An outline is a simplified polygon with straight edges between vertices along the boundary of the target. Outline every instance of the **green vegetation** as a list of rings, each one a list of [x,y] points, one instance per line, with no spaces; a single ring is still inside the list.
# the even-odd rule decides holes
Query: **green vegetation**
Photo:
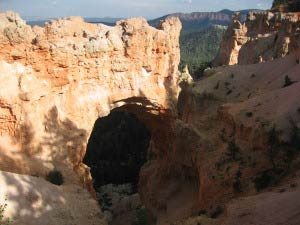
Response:
[[[216,218],[220,216],[223,212],[224,210],[221,206],[217,206],[215,210],[212,212],[211,217],[212,218]]]
[[[240,179],[242,175],[241,171],[239,169],[236,174],[235,179],[233,183],[233,188],[236,193],[238,193],[242,192],[242,184]]]
[[[293,84],[294,82],[290,79],[288,75],[286,75],[285,78],[285,82],[283,86],[283,87],[287,87]]]
[[[277,130],[276,130],[274,126],[268,133],[268,138],[269,152],[269,157],[273,167],[273,169],[276,168],[275,159],[279,151],[280,145],[279,135]]]
[[[46,179],[53,184],[58,185],[62,185],[64,183],[64,179],[62,174],[59,170],[55,169],[51,171],[47,174],[47,175]]]
[[[268,133],[268,143],[269,147],[268,151],[269,157],[273,167],[273,170],[280,169],[288,170],[291,165],[291,163],[295,157],[296,154],[300,153],[300,130],[292,119],[290,119],[290,123],[291,129],[290,138],[289,142],[281,142],[279,138],[279,131],[277,131],[274,126]],[[285,160],[277,160],[280,159],[280,158]]]
[[[225,27],[220,27],[212,26],[203,30],[195,32],[187,33],[182,33],[180,40],[181,56],[181,60],[179,68],[181,71],[185,65],[188,65],[189,71],[191,75],[192,75],[194,79],[199,79],[205,69],[211,65],[210,62],[214,59],[217,54],[223,35],[225,32]]]
[[[295,158],[296,158],[295,156],[300,153],[300,130],[294,120],[290,118],[289,122],[291,127],[290,138],[288,145],[285,149],[286,149],[285,156],[285,161],[290,167],[290,162]]]
[[[258,175],[254,180],[255,187],[257,191],[259,191],[266,188],[277,184],[279,180],[280,174],[280,172],[273,169],[272,170],[268,170],[264,171],[259,174]]]
[[[298,0],[293,3],[289,5],[289,10],[292,12],[300,12],[300,1]]]
[[[294,150],[300,152],[300,128],[298,128],[295,122],[291,119],[290,118],[291,131],[290,140],[290,144],[293,149],[294,147]]]
[[[257,191],[259,191],[270,186],[276,185],[283,177],[287,175],[292,167],[292,161],[297,158],[295,156],[300,153],[300,130],[292,119],[290,119],[291,130],[289,142],[281,142],[279,136],[280,132],[274,127],[267,132],[268,138],[268,146],[269,144],[268,152],[269,158],[272,165],[271,169],[263,171],[257,175],[254,181],[255,186]]]
[[[147,209],[143,206],[138,206],[136,209],[136,218],[134,222],[133,221],[132,225],[149,225],[151,224],[149,214],[147,211]]]
[[[226,154],[231,157],[231,159],[235,161],[238,160],[238,154],[240,153],[240,149],[236,144],[234,141],[230,141],[228,144],[227,149],[228,153]]]
[[[272,8],[275,8],[279,6],[280,5],[286,5],[288,2],[288,0],[274,0],[273,3]]]
[[[246,116],[249,118],[253,116],[253,112],[246,112]]]
[[[7,206],[7,202],[6,204],[7,199],[5,199],[5,203],[4,204],[0,204],[0,225],[8,225],[12,224],[13,220],[12,222],[12,219],[8,218],[6,219],[4,218],[4,214],[6,210]]]
[[[283,5],[288,6],[288,10],[292,12],[299,12],[300,10],[300,1],[298,0],[294,1],[290,3],[289,2],[288,0],[274,0],[273,3],[272,8],[276,8],[280,6],[281,5]]]

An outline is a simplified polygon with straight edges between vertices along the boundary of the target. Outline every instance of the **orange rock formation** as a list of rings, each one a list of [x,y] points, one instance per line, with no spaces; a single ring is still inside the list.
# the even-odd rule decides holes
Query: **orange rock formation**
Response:
[[[73,17],[69,19],[49,22],[44,28],[27,26],[16,13],[9,12],[0,14],[1,25],[0,30],[0,64],[1,84],[0,103],[1,121],[0,128],[2,143],[2,159],[0,163],[1,168],[5,170],[42,176],[49,169],[62,163],[78,168],[85,150],[86,142],[96,119],[109,113],[111,109],[128,104],[142,104],[145,108],[148,103],[156,106],[154,113],[170,109],[171,97],[177,97],[177,68],[179,61],[179,48],[178,41],[181,25],[178,19],[171,18],[161,23],[160,28],[156,29],[148,25],[145,19],[139,18],[120,21],[113,27],[85,23],[81,18]],[[13,156],[13,152],[18,152],[18,157]]]
[[[288,55],[289,53],[293,53],[300,48],[300,33],[299,28],[300,24],[299,15],[295,13],[253,12],[249,14],[245,23],[241,23],[238,15],[234,16],[232,24],[228,28],[223,38],[218,55],[213,62],[214,66],[224,65],[245,64],[259,63]]]
[[[178,93],[178,88],[177,84],[178,76],[177,70],[180,58],[179,49],[179,35],[181,28],[181,22],[176,18],[170,18],[161,22],[158,29],[149,26],[145,19],[139,18],[119,21],[115,27],[85,23],[81,18],[75,17],[49,22],[42,28],[36,26],[32,28],[25,23],[15,12],[0,13],[0,144],[0,170],[44,178],[47,173],[55,167],[63,173],[66,185],[81,185],[87,187],[92,194],[91,180],[89,169],[81,163],[86,150],[86,144],[96,119],[107,114],[114,108],[135,112],[151,131],[153,143],[163,143],[156,146],[166,152],[164,141],[169,138],[170,122],[175,114],[175,103]],[[16,224],[24,224],[25,219],[15,218]],[[16,211],[21,208],[18,202],[14,202]],[[61,188],[62,198],[68,198]],[[48,201],[52,208],[56,208],[54,205]],[[42,199],[45,192],[40,192]],[[22,199],[22,191],[18,198]],[[45,186],[42,181],[41,188]],[[30,180],[25,175],[24,179]],[[4,175],[10,177],[9,173]]]

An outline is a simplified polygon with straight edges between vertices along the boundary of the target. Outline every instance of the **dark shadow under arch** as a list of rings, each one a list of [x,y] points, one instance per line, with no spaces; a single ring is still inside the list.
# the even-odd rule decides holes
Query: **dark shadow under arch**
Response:
[[[151,136],[150,133],[143,123],[132,113],[124,111],[113,110],[109,115],[96,120],[94,127],[88,142],[86,154],[83,160],[83,162],[91,168],[91,174],[93,178],[95,188],[107,184],[118,184],[133,183],[137,186],[140,169],[147,159],[147,152]]]

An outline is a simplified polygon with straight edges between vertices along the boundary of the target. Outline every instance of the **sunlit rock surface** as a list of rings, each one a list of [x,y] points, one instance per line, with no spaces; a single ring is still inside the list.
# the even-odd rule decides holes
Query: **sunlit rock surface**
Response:
[[[227,65],[260,63],[265,61],[269,61],[274,59],[283,57],[289,54],[299,51],[300,45],[300,32],[299,28],[300,26],[299,13],[266,12],[250,12],[245,23],[241,22],[240,14],[235,15],[231,24],[228,28],[223,38],[218,55],[213,62],[213,66]]]
[[[172,18],[162,21],[158,29],[149,26],[144,18],[135,18],[117,22],[116,26],[111,27],[100,24],[88,24],[78,17],[73,17],[50,22],[44,28],[27,26],[25,22],[14,12],[0,13],[0,166],[0,170],[35,176],[44,179],[47,173],[55,168],[61,171],[65,179],[64,185],[79,185],[83,186],[93,193],[90,174],[88,167],[81,163],[86,150],[87,141],[97,118],[108,115],[111,109],[119,107],[136,114],[152,133],[152,143],[165,140],[168,135],[160,134],[158,130],[169,129],[169,121],[174,115],[178,88],[177,83],[178,77],[177,70],[180,58],[179,51],[179,35],[181,28],[181,24],[178,19]],[[164,145],[157,144],[158,148],[164,149]],[[63,195],[64,189],[56,191]],[[2,179],[3,185],[7,185],[6,180]],[[21,199],[23,193],[18,193]],[[18,221],[18,214],[11,214],[16,216]],[[84,222],[76,224],[90,224]]]
[[[1,186],[0,193],[0,202],[8,204],[4,214],[4,218],[9,218],[13,220],[12,224],[21,225],[64,225],[69,224],[80,225],[84,224],[91,225],[103,225],[107,224],[96,200],[91,198],[90,194],[88,191],[77,185],[72,184],[68,185],[57,186],[50,183],[41,178],[0,171],[0,182]]]
[[[149,104],[155,105],[157,112],[170,109],[172,98],[176,98],[177,92],[177,68],[179,61],[179,51],[178,40],[181,27],[179,19],[171,18],[161,23],[160,29],[156,29],[148,25],[145,19],[139,18],[120,21],[113,27],[85,23],[81,18],[74,17],[69,19],[50,22],[45,28],[28,26],[14,12],[1,13],[0,46],[0,78],[1,82],[0,101],[0,130],[3,156],[0,165],[5,170],[42,176],[50,168],[61,164],[78,167],[85,152],[86,144],[96,118],[107,115],[111,109],[127,104],[142,104],[145,108]],[[17,157],[13,156],[13,152],[18,152]]]

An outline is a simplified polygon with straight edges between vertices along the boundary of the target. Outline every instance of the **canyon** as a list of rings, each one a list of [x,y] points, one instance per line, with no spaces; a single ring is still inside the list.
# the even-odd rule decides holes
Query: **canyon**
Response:
[[[144,124],[147,131],[138,129],[137,133],[150,138],[145,145],[147,157],[143,155],[137,184],[141,202],[159,225],[170,224],[195,224],[214,225],[282,224],[299,225],[300,192],[299,149],[300,105],[299,101],[300,85],[300,72],[298,38],[299,14],[262,12],[250,13],[246,22],[241,23],[237,14],[225,35],[215,65],[227,65],[206,69],[202,80],[194,82],[189,75],[187,67],[182,73],[177,71],[180,59],[179,38],[181,24],[178,18],[171,17],[161,22],[157,28],[149,26],[145,19],[137,18],[119,21],[114,27],[86,23],[78,16],[46,23],[45,28],[28,26],[15,12],[0,13],[0,138],[1,142],[0,175],[0,200],[7,198],[7,216],[13,218],[16,225],[39,224],[107,224],[107,219],[96,202],[94,169],[98,166],[109,172],[110,160],[98,164],[96,148],[90,146],[100,132],[114,137],[119,132],[108,128],[119,128],[118,119],[114,119],[105,127],[99,126],[100,121],[123,114]],[[47,174],[55,169],[62,173],[65,182],[59,186],[47,182]],[[110,182],[118,177],[110,174],[106,178]],[[113,141],[101,140],[102,145],[110,145]],[[103,174],[98,173],[102,186]],[[261,47],[268,47],[268,51]]]

